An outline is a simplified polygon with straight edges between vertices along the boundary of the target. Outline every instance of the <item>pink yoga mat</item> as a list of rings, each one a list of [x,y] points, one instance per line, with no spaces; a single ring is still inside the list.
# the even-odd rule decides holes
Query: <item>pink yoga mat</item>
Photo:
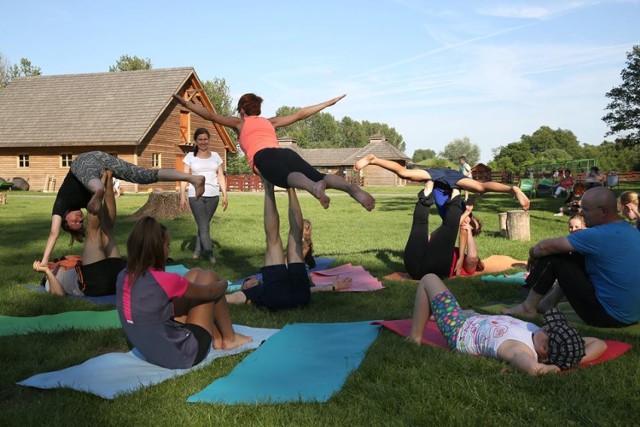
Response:
[[[361,266],[355,266],[350,264],[346,264],[327,270],[317,271],[310,273],[311,281],[317,286],[330,285],[334,283],[336,277],[353,279],[350,287],[342,290],[339,292],[362,292],[379,290],[384,288],[381,282],[373,276]]]
[[[595,365],[618,358],[633,347],[630,344],[619,341],[611,340],[604,340],[607,345],[607,350],[597,359],[590,361],[581,363],[580,367],[587,367]],[[423,334],[422,343],[448,349],[447,343],[434,321],[429,321]],[[374,322],[406,338],[410,333],[412,321],[411,319],[401,320]]]

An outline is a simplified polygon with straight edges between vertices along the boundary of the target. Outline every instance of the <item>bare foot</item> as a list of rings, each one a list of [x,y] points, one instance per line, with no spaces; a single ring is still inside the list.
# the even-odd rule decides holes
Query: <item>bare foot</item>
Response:
[[[376,156],[372,154],[369,154],[364,157],[356,162],[354,165],[354,169],[355,171],[359,171],[363,168],[373,163],[373,162],[376,158]]]
[[[523,193],[521,189],[517,187],[512,187],[514,193],[518,201],[521,206],[525,211],[529,210],[530,206],[530,201],[527,196]]]
[[[347,191],[350,196],[360,203],[367,211],[372,211],[375,207],[375,201],[374,197],[367,192],[363,190],[358,186],[354,184],[352,184]]]
[[[532,318],[536,317],[537,313],[535,309],[534,310],[530,310],[524,306],[524,302],[513,307],[501,310],[501,313],[504,314],[515,315],[526,318]]]
[[[414,337],[410,335],[405,338],[406,341],[410,342],[419,346],[422,344],[421,339],[422,341],[422,337]]]
[[[196,200],[200,198],[204,193],[205,191],[205,177],[203,176],[197,175],[193,175],[194,179],[192,183],[194,185],[195,189],[195,196]]]
[[[314,184],[312,193],[320,202],[323,208],[326,209],[329,207],[330,199],[325,193],[326,189],[326,183],[323,179]]]
[[[220,332],[217,327],[214,326],[212,338],[212,348],[216,350],[222,350],[223,348],[223,343],[222,336]]]
[[[97,215],[101,208],[104,195],[104,188],[95,192],[90,200],[87,204],[87,211],[92,214]]]
[[[238,333],[234,333],[232,339],[222,339],[222,349],[226,350],[230,350],[253,341],[251,337],[243,335]]]

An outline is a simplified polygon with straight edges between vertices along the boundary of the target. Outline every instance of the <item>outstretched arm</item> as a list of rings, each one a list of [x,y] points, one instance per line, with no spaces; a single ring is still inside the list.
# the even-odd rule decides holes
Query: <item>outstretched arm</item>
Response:
[[[242,122],[240,118],[232,116],[224,116],[209,110],[203,106],[196,104],[193,102],[187,102],[181,95],[173,94],[174,99],[181,105],[205,119],[213,121],[215,123],[235,129],[237,132]]]
[[[40,262],[44,264],[47,264],[55,246],[60,232],[62,222],[62,218],[60,215],[54,214],[51,219],[51,225],[50,234],[46,244],[44,253],[41,261]]]
[[[321,111],[326,108],[335,104],[347,95],[342,95],[321,103],[299,109],[293,114],[285,116],[271,118],[270,121],[275,128],[287,126],[292,124],[298,121],[303,120]]]

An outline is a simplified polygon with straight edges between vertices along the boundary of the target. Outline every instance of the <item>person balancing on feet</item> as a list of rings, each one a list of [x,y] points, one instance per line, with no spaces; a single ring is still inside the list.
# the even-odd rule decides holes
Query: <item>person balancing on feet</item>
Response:
[[[375,208],[375,198],[355,184],[350,183],[340,176],[333,174],[321,174],[293,150],[280,148],[276,134],[276,129],[287,126],[307,118],[340,101],[346,94],[318,104],[302,108],[290,115],[268,118],[260,117],[262,98],[252,93],[246,93],[239,99],[237,108],[240,117],[220,115],[192,102],[187,102],[183,97],[176,94],[173,95],[178,103],[206,119],[233,129],[238,135],[238,141],[254,172],[279,187],[304,189],[317,198],[325,209],[329,207],[330,199],[325,192],[327,188],[340,190],[347,193],[369,211]]]
[[[511,187],[504,184],[490,181],[486,182],[480,182],[468,177],[457,171],[441,168],[419,169],[407,169],[393,161],[377,158],[374,154],[369,154],[356,162],[354,166],[354,171],[359,171],[365,167],[371,165],[376,165],[393,172],[400,177],[412,181],[425,183],[424,197],[428,198],[434,186],[439,187],[456,188],[466,190],[474,193],[483,194],[487,192],[508,193],[512,194],[517,198],[520,205],[524,210],[528,210],[530,206],[530,201],[522,191],[516,186]]]

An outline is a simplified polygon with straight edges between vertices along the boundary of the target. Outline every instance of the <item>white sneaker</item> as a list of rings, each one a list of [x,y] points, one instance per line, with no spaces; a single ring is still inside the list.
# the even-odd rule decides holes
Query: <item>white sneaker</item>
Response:
[[[552,216],[560,217],[564,215],[562,212],[560,212],[555,214]]]

